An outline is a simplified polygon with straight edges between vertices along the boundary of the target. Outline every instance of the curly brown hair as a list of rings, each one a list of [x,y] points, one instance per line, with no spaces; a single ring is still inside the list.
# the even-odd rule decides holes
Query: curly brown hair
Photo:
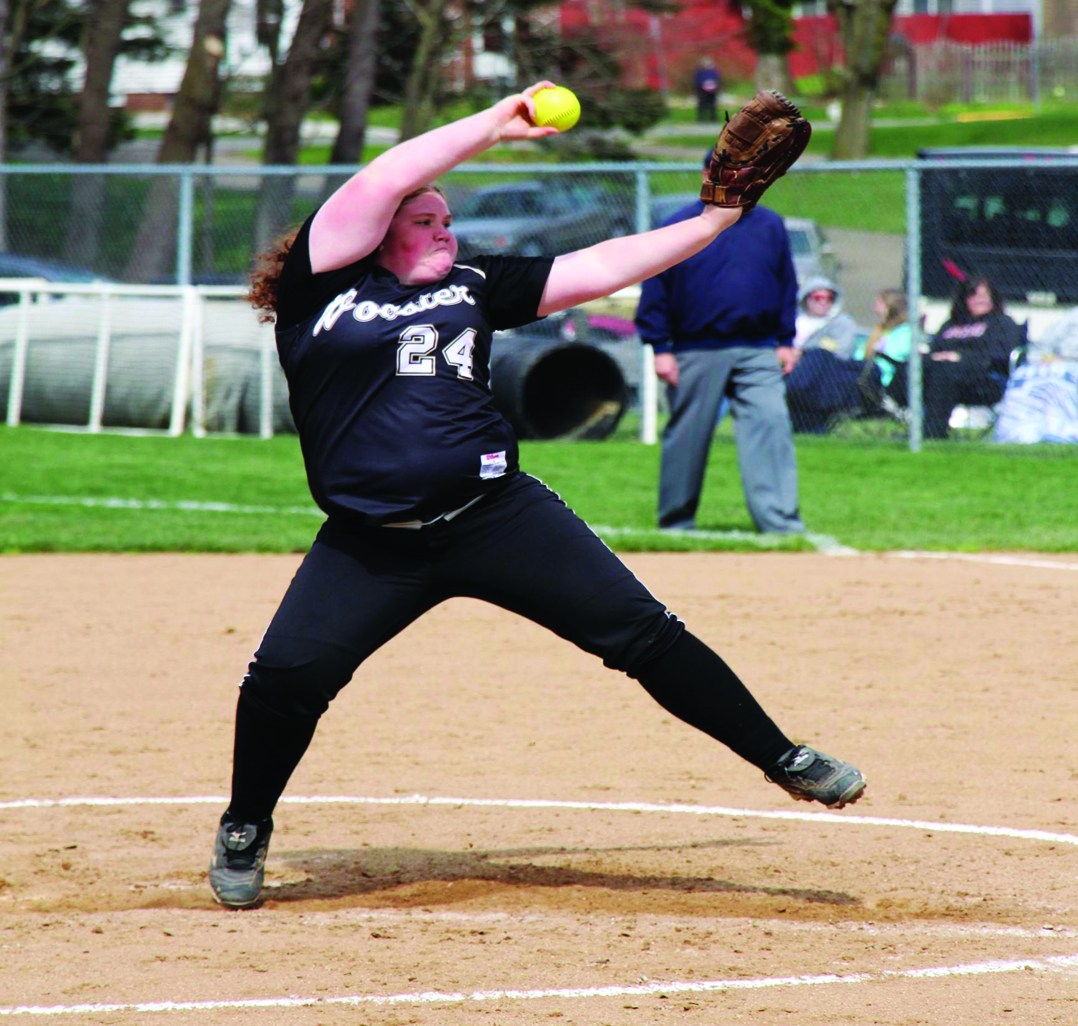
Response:
[[[279,279],[287,256],[301,228],[295,227],[275,240],[268,248],[256,257],[254,270],[250,276],[251,285],[246,298],[255,309],[261,311],[258,318],[260,324],[274,320],[277,308]],[[397,211],[413,200],[428,193],[436,193],[444,198],[444,194],[438,186],[429,183],[405,195],[398,206]]]
[[[274,320],[277,306],[278,284],[285,260],[299,232],[298,226],[278,238],[270,247],[257,256],[255,269],[250,276],[251,285],[246,298],[255,309],[260,311],[258,318],[260,324]]]

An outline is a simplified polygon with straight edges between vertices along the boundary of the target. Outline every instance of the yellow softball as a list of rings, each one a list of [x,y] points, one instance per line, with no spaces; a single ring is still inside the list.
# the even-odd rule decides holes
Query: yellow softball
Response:
[[[533,96],[536,114],[535,125],[542,127],[553,126],[562,132],[570,129],[578,122],[581,112],[581,107],[578,98],[570,89],[560,86],[539,89]]]

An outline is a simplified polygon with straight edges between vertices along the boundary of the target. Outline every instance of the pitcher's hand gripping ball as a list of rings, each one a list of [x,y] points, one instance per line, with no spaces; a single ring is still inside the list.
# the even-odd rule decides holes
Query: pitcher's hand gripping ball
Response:
[[[535,124],[540,127],[552,126],[561,131],[568,131],[578,122],[581,112],[580,102],[574,93],[566,87],[556,86],[538,90],[532,97],[536,110]]]
[[[704,174],[700,197],[704,203],[724,207],[741,207],[748,210],[755,206],[767,188],[787,171],[803,152],[811,136],[811,126],[795,105],[774,89],[758,92],[753,100],[727,121],[721,132]]]

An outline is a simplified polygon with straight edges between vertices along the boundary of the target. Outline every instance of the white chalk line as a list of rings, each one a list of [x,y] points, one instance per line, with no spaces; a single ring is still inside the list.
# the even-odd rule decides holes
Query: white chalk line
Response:
[[[188,512],[229,513],[253,515],[296,515],[324,517],[324,513],[315,506],[242,505],[224,502],[188,500],[168,500],[50,495],[21,495],[2,491],[0,501],[13,503],[74,506],[140,510],[174,510]],[[589,525],[600,537],[615,538],[624,537],[659,538],[679,535],[691,539],[734,541],[748,544],[763,550],[783,547],[791,536],[732,530],[725,531],[699,530],[682,532],[643,528],[630,528],[607,525]],[[896,550],[879,553],[890,558],[952,560],[989,564],[1060,570],[1078,571],[1078,564],[1033,558],[984,554],[912,550]],[[833,556],[851,556],[864,554],[831,536],[813,532],[805,532],[802,536],[820,553]]]
[[[589,527],[599,536],[607,538],[631,538],[641,540],[664,540],[680,538],[686,539],[743,543],[754,548],[765,550],[788,548],[791,539],[804,538],[818,551],[829,555],[858,555],[857,550],[844,545],[832,536],[812,532],[798,533],[759,533],[733,529],[721,530],[694,529],[690,530],[621,527],[608,525],[595,525],[589,523]]]
[[[1009,973],[1021,971],[1064,972],[1078,969],[1078,954],[1024,958],[871,973],[805,975],[726,980],[649,982],[632,985],[568,988],[507,989],[452,992],[429,991],[381,995],[357,994],[326,998],[289,996],[278,998],[181,1002],[177,1001],[13,1007],[0,1008],[0,1016],[34,1015],[89,1014],[108,1012],[157,1012],[324,1006],[459,1004],[474,1002],[617,997],[642,997],[681,994],[880,982],[902,979],[927,979]]]
[[[187,512],[200,512],[217,513],[306,515],[325,518],[325,514],[315,506],[268,506],[240,505],[222,502],[186,500],[165,501],[149,499],[145,500],[115,497],[44,496],[21,495],[5,492],[0,494],[0,501],[26,504],[71,506],[142,510],[175,510]]]
[[[507,799],[428,796],[415,794],[408,796],[377,797],[359,796],[285,796],[280,799],[282,804],[349,804],[571,809],[591,811],[616,811],[703,815],[915,829],[933,833],[961,833],[1078,845],[1078,835],[1040,830],[818,812],[788,812],[698,805],[630,802],[601,802],[536,799]],[[182,797],[77,797],[54,799],[22,799],[0,802],[0,810],[10,809],[91,806],[226,804],[228,800],[225,796],[186,796]]]
[[[138,499],[118,497],[94,497],[51,495],[20,495],[4,491],[0,496],[0,501],[13,503],[139,510],[171,510],[195,512],[273,515],[306,515],[324,517],[325,513],[313,506],[253,506],[211,501]],[[680,534],[688,538],[744,542],[763,550],[784,546],[791,536],[779,534],[762,534],[737,530],[723,531],[663,532],[658,529],[617,527],[608,525],[589,525],[595,533],[603,537],[616,538],[621,537],[662,538]],[[802,535],[819,551],[836,555],[856,555],[856,550],[844,546],[831,536],[809,532]]]
[[[971,562],[984,564],[1072,571],[1078,571],[1078,563],[1073,563],[1028,557],[994,555],[990,554],[908,550],[897,550],[882,553],[890,558],[913,559],[947,560]]]
[[[269,515],[305,515],[324,517],[325,513],[313,506],[296,506],[244,505],[213,501],[140,499],[117,497],[97,497],[46,495],[20,495],[4,491],[0,496],[0,501],[36,505],[49,505],[136,510],[197,512]],[[764,550],[779,547],[787,543],[789,535],[765,535],[744,531],[702,531],[680,532],[687,538],[743,542]],[[595,533],[602,537],[664,538],[679,532],[663,532],[658,529],[617,527],[606,525],[589,525]],[[804,536],[818,551],[843,555],[856,554],[855,550],[843,546],[830,536],[806,532]]]

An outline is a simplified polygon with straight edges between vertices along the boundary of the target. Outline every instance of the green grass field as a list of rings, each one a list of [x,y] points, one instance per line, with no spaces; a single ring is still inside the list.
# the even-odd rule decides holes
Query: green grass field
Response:
[[[869,158],[892,159],[913,159],[920,148],[960,146],[1004,146],[1055,147],[1075,145],[1078,140],[1078,107],[1069,111],[1058,111],[1038,116],[1031,111],[1015,120],[959,122],[950,117],[933,125],[875,125],[871,130]],[[693,155],[700,149],[699,136],[671,134],[653,134],[648,141],[656,145],[683,147]],[[834,140],[834,130],[816,128],[813,132],[807,152],[825,155],[830,154]]]
[[[24,427],[0,429],[0,552],[147,551],[287,552],[306,550],[320,521],[307,492],[297,438],[284,435],[271,440],[77,434]],[[917,549],[968,551],[1078,551],[1076,465],[1070,452],[1051,447],[1007,448],[953,442],[911,454],[896,443],[868,446],[834,439],[798,438],[803,514],[811,531],[864,550]],[[523,443],[522,466],[559,492],[574,509],[621,550],[759,549],[743,505],[733,444],[721,434],[713,447],[698,527],[715,532],[737,532],[721,538],[672,537],[652,531],[660,452],[621,434],[601,443]],[[804,539],[785,539],[779,548],[812,548]]]

